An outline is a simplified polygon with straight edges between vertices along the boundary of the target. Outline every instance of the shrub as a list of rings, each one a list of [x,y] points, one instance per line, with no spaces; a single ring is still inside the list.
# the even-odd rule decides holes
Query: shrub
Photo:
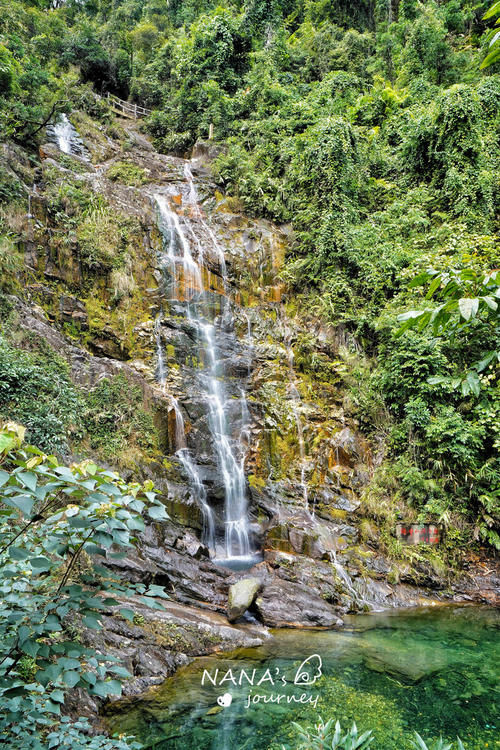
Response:
[[[55,458],[23,443],[24,429],[15,424],[6,424],[0,431],[0,501],[1,505],[0,538],[0,734],[12,750],[40,750],[42,735],[50,748],[102,750],[124,750],[140,746],[128,743],[128,738],[91,737],[87,720],[72,721],[62,713],[68,689],[78,688],[99,697],[121,694],[121,680],[130,676],[114,656],[81,645],[66,626],[76,618],[85,628],[102,629],[102,615],[109,607],[120,606],[120,596],[142,593],[149,606],[162,608],[155,597],[167,597],[160,586],[126,586],[110,581],[104,569],[91,566],[84,575],[78,574],[78,562],[82,555],[102,556],[113,544],[118,549],[131,547],[137,531],[144,528],[143,513],[156,520],[166,519],[164,507],[154,496],[152,483],[128,485],[117,475],[88,462],[70,467],[61,466]],[[133,611],[127,608],[119,610],[126,619],[133,620]]]
[[[145,411],[143,407],[142,393],[139,387],[131,385],[123,375],[118,375],[113,378],[102,379],[87,395],[82,419],[92,449],[105,459],[112,462],[120,461],[120,453],[135,453],[136,458],[144,453],[150,456],[157,448],[157,435],[151,414]]]
[[[28,438],[48,452],[68,453],[69,447],[69,440],[81,437],[82,424],[81,419],[83,400],[70,379],[67,362],[48,349],[31,353],[19,350],[8,343],[4,337],[0,337],[0,413],[6,418],[16,419],[26,426]]]
[[[145,170],[137,165],[130,162],[121,161],[117,161],[110,166],[105,175],[111,180],[121,182],[130,186],[139,186],[147,182],[148,180]]]

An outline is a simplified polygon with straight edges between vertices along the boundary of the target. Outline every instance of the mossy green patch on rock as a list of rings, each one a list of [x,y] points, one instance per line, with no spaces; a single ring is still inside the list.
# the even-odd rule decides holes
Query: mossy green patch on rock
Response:
[[[107,170],[106,175],[110,180],[120,182],[126,185],[137,187],[148,182],[148,176],[146,170],[137,165],[132,162],[126,161],[116,161]]]

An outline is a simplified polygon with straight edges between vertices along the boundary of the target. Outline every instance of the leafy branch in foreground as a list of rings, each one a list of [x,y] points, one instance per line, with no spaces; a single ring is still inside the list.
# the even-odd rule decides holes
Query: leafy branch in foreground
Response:
[[[74,722],[61,715],[68,689],[78,688],[102,698],[121,694],[121,680],[131,676],[118,662],[116,657],[84,646],[74,637],[75,625],[97,630],[102,627],[101,618],[110,608],[119,606],[121,596],[140,593],[149,607],[162,608],[156,597],[168,598],[159,586],[126,586],[110,578],[106,567],[95,564],[81,564],[83,560],[122,554],[117,550],[133,546],[136,534],[144,529],[143,514],[158,520],[167,518],[163,505],[156,497],[151,482],[126,484],[116,473],[98,467],[90,461],[68,467],[59,465],[57,459],[23,443],[24,428],[10,422],[0,429],[0,741],[8,741],[11,750],[40,750],[47,748],[84,748],[117,750],[140,746],[125,739],[87,736],[90,728],[85,719]],[[120,613],[129,620],[134,616],[131,610],[124,608]]]
[[[422,331],[429,326],[434,336],[447,336],[453,340],[460,334],[464,339],[468,339],[470,352],[475,352],[477,341],[484,340],[494,345],[493,349],[482,349],[476,362],[468,363],[465,373],[450,378],[439,376],[429,379],[430,384],[447,383],[454,389],[460,388],[464,397],[472,393],[478,397],[481,389],[481,374],[488,368],[500,362],[500,317],[499,312],[500,294],[499,271],[479,272],[469,268],[458,270],[451,269],[441,273],[431,268],[418,276],[408,285],[412,288],[429,284],[426,300],[434,299],[440,302],[437,307],[416,311],[409,311],[399,316],[398,321],[402,324],[395,335],[400,336],[408,329],[413,328]]]
[[[489,47],[489,51],[486,57],[482,62],[480,66],[481,69],[487,68],[500,59],[500,29],[496,28],[500,25],[500,0],[497,0],[488,10],[484,15],[482,19],[486,20],[498,16],[493,29],[488,33]]]

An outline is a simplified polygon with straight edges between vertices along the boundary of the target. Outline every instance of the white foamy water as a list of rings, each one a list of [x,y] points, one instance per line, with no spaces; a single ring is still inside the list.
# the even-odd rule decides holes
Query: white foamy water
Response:
[[[163,252],[161,258],[170,277],[169,298],[184,305],[184,314],[196,333],[199,361],[203,363],[198,379],[207,407],[208,426],[212,437],[224,490],[224,554],[226,559],[249,558],[251,554],[247,513],[246,484],[244,467],[249,435],[249,417],[245,394],[241,391],[242,415],[242,427],[238,439],[232,438],[232,425],[228,423],[229,402],[219,356],[219,337],[224,334],[211,311],[211,305],[203,284],[204,257],[209,253],[217,258],[225,291],[227,287],[226,265],[223,251],[203,216],[189,165],[186,163],[185,174],[189,186],[188,201],[190,216],[179,216],[163,195],[155,196],[158,212],[158,225],[163,237]],[[199,470],[186,444],[182,414],[178,403],[173,399],[176,418],[177,454],[189,479],[194,494],[202,509],[205,523],[204,541],[215,552],[215,525],[213,512],[209,505]],[[222,318],[230,316],[229,301],[224,293],[221,297]],[[157,351],[157,378],[161,378],[161,363],[165,361]],[[196,231],[202,229],[202,239]]]

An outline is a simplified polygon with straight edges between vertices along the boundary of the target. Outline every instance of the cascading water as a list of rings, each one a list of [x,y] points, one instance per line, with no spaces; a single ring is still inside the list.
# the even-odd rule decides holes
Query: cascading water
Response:
[[[191,217],[185,215],[181,218],[170,206],[165,195],[155,195],[158,212],[158,225],[165,243],[160,259],[170,276],[169,294],[172,301],[183,304],[184,315],[195,333],[199,352],[199,358],[204,368],[197,374],[208,408],[208,422],[224,487],[224,552],[215,549],[214,519],[200,475],[187,446],[179,403],[173,401],[176,416],[177,454],[190,480],[191,486],[203,512],[205,523],[205,543],[219,556],[227,559],[249,557],[251,553],[247,514],[246,483],[244,467],[249,431],[248,407],[242,391],[242,412],[245,416],[238,445],[234,447],[227,416],[229,401],[224,385],[222,369],[218,354],[218,338],[232,320],[229,301],[226,294],[221,295],[221,315],[219,321],[214,314],[203,284],[204,256],[204,243],[198,239],[193,224],[197,222],[217,259],[225,293],[227,289],[226,265],[223,251],[203,216],[189,165],[186,163],[185,174],[189,187],[187,199]],[[164,361],[158,353],[158,375],[160,375],[160,363]],[[192,246],[197,259],[193,257]]]
[[[203,527],[202,540],[210,550],[215,551],[215,524],[212,511],[207,501],[206,492],[200,477],[198,470],[191,457],[186,440],[184,420],[177,398],[170,396],[175,415],[175,438],[176,454],[181,462],[186,473],[189,478],[195,497],[201,509],[203,518]]]
[[[335,569],[338,577],[348,594],[352,599],[353,603],[357,605],[360,609],[364,608],[373,609],[373,604],[365,599],[361,593],[355,588],[354,583],[350,575],[337,559],[335,551],[330,551],[330,560]]]
[[[250,319],[248,315],[245,311],[242,311],[243,316],[247,324],[247,333],[246,338],[250,356],[249,359],[248,370],[248,374],[250,377],[252,366],[252,362],[254,351],[254,347],[252,333],[251,323]]]
[[[73,133],[73,128],[66,115],[62,114],[57,122],[54,126],[53,131],[57,141],[59,149],[64,153],[70,154],[72,149],[71,148]]]
[[[155,321],[154,326],[154,333],[156,345],[157,357],[156,379],[163,389],[165,388],[167,371],[166,366],[163,348],[161,342],[161,316],[158,316]]]
[[[47,131],[52,137],[56,143],[60,151],[69,155],[74,154],[86,159],[88,159],[88,153],[83,144],[77,131],[68,118],[66,114],[61,113],[56,123],[50,126]]]

